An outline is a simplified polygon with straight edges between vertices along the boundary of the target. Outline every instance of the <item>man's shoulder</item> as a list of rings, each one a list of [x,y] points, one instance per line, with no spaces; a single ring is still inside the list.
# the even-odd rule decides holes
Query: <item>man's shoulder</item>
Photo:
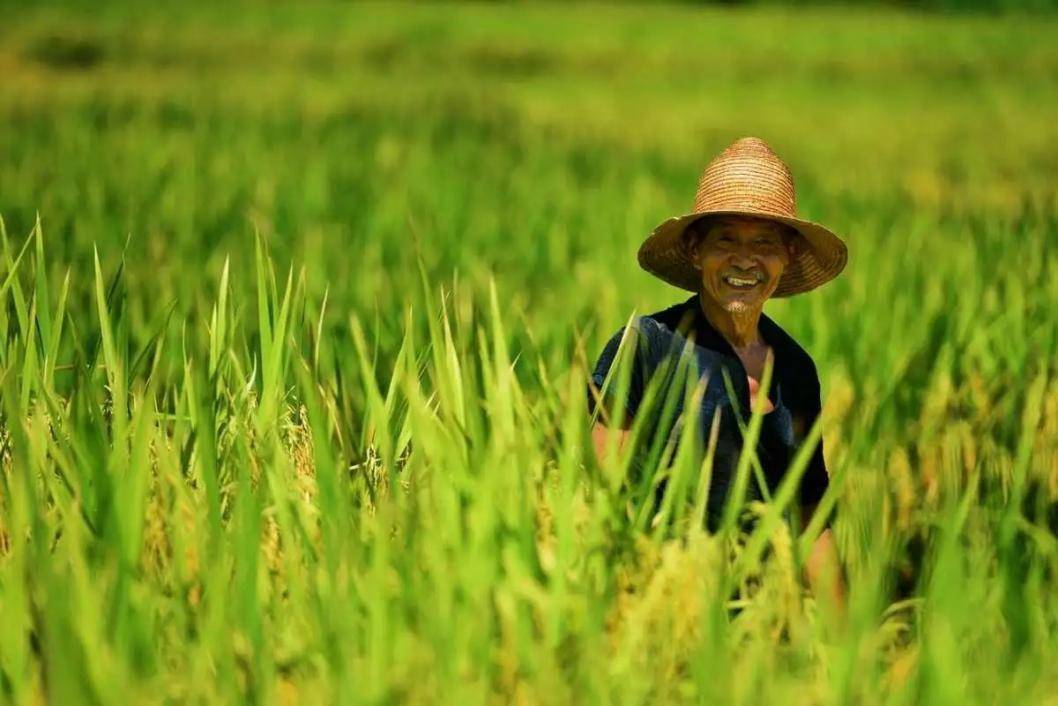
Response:
[[[801,375],[810,375],[817,378],[815,362],[806,349],[802,346],[786,331],[779,324],[769,317],[762,315],[762,321],[767,328],[766,337],[776,349],[776,355],[782,357],[790,369]]]
[[[658,311],[643,315],[642,319],[649,321],[649,326],[669,332],[675,332],[679,330],[685,330],[692,322],[694,313],[693,306],[694,298],[676,303]]]
[[[629,336],[636,340],[642,351],[646,353],[651,361],[659,360],[669,352],[682,349],[686,333],[693,320],[692,315],[693,309],[684,301],[654,312],[634,315],[611,336],[610,345],[615,347],[619,341]]]

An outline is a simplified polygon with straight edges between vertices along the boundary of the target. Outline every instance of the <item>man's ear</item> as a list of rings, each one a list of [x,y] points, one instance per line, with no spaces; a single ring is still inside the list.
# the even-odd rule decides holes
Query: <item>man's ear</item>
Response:
[[[693,267],[697,270],[701,269],[698,256],[701,239],[696,231],[689,228],[683,234],[681,240],[682,246],[686,256],[690,261]]]
[[[683,233],[681,239],[682,246],[686,255],[696,270],[701,270],[699,258],[700,248],[704,236],[700,228],[703,221],[695,221],[690,224]]]
[[[803,252],[807,250],[809,246],[804,236],[791,228],[784,240],[791,263],[797,260]]]

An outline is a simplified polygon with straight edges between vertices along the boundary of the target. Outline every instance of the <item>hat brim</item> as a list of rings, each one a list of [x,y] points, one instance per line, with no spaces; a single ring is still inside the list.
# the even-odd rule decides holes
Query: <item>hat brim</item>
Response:
[[[687,214],[671,218],[658,225],[638,249],[638,262],[642,268],[670,284],[696,293],[701,288],[701,274],[694,266],[681,243],[684,232],[691,223],[704,217],[719,216],[742,216],[766,219],[790,226],[804,238],[808,247],[800,248],[798,256],[786,266],[772,297],[786,297],[812,290],[836,277],[844,268],[847,262],[847,248],[843,240],[825,227],[813,222],[776,214],[735,210],[719,210]]]

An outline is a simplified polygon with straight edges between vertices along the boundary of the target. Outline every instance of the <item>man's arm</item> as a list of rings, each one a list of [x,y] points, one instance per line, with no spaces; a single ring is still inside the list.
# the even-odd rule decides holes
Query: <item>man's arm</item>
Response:
[[[617,362],[620,346],[626,330],[622,328],[612,335],[601,353],[587,384],[587,404],[589,416],[599,413],[591,431],[594,453],[601,464],[606,460],[612,434],[617,437],[612,441],[615,452],[620,454],[628,440],[633,417],[637,411],[645,383],[648,344],[638,324],[632,325],[629,356],[631,365],[627,397],[624,401],[624,415],[615,414],[615,401],[612,389],[603,396],[602,389],[613,365]],[[622,420],[617,424],[617,416]]]
[[[817,600],[824,600],[830,603],[839,617],[844,618],[846,605],[846,586],[836,544],[830,524],[833,514],[829,514],[818,537],[814,540],[804,565],[804,576]],[[802,481],[800,496],[802,527],[806,527],[816,515],[820,500],[829,486],[829,474],[826,468],[822,437],[817,443]],[[810,363],[805,371],[808,384],[804,394],[806,412],[797,434],[802,440],[807,431],[817,420],[821,413],[821,388],[814,364]]]
[[[843,619],[846,611],[846,587],[842,569],[832,531],[827,526],[814,541],[805,562],[804,569],[804,576],[816,600],[825,600],[831,605],[839,619]]]

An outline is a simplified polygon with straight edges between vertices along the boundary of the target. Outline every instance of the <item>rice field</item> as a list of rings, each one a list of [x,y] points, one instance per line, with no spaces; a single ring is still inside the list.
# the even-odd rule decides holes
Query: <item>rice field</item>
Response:
[[[205,703],[1058,704],[1058,206],[1058,17],[943,15],[892,9],[661,6],[240,4],[44,5],[8,10],[0,31],[0,702],[18,704]],[[607,338],[634,314],[658,310],[686,297],[637,268],[635,249],[655,224],[690,207],[699,170],[722,147],[743,134],[764,137],[794,170],[800,212],[846,237],[850,265],[832,284],[765,309],[814,356],[824,390],[822,435],[850,601],[844,619],[799,580],[811,531],[778,521],[778,505],[750,508],[769,520],[751,537],[706,534],[698,521],[701,468],[679,455],[644,483],[628,483],[629,458],[594,458],[584,395],[587,373]],[[650,482],[674,477],[664,514],[649,517]]]

